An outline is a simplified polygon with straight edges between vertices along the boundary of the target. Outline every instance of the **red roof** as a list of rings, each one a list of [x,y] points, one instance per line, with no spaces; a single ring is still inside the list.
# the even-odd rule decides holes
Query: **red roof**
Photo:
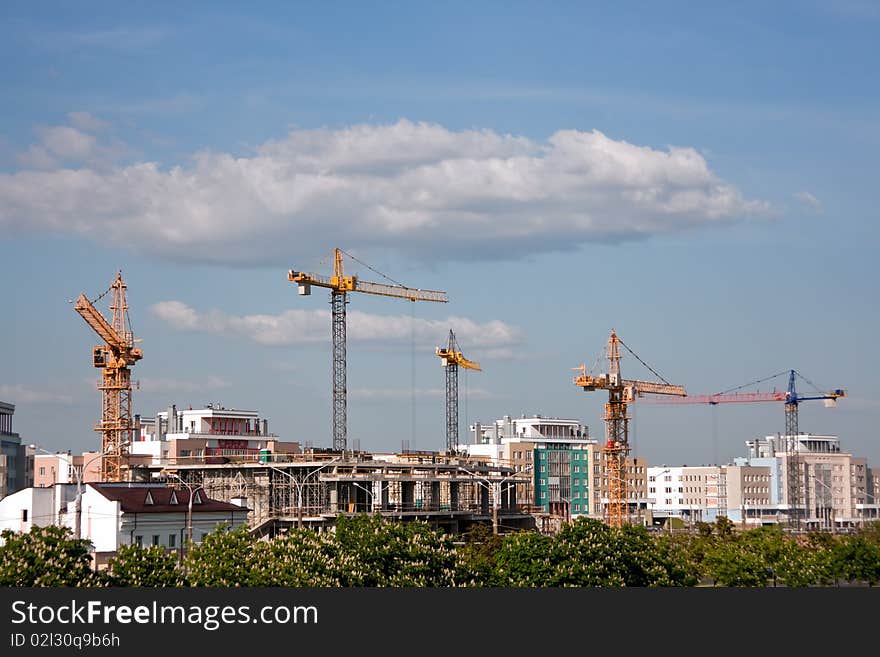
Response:
[[[122,512],[144,513],[188,512],[190,490],[161,486],[151,486],[99,484],[88,484],[108,500],[121,502]],[[204,490],[196,489],[192,505],[192,512],[220,512],[241,511],[246,512],[248,508],[209,498]]]

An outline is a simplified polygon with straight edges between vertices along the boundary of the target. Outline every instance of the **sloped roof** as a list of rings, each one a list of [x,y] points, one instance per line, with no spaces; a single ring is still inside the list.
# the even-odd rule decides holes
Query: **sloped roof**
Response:
[[[188,512],[190,492],[187,488],[176,488],[161,486],[137,486],[98,484],[88,484],[108,500],[120,502],[122,511],[132,513],[149,513]],[[192,505],[192,513],[213,512],[247,511],[247,507],[242,507],[229,503],[209,498],[204,490],[196,489]],[[178,501],[175,505],[174,498]]]

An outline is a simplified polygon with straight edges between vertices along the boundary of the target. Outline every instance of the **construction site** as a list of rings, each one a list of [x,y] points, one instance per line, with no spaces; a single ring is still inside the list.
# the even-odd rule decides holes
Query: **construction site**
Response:
[[[339,515],[369,513],[399,520],[423,520],[452,534],[464,532],[475,522],[491,525],[495,533],[547,527],[547,515],[570,520],[572,513],[601,518],[614,527],[644,520],[649,500],[645,464],[632,456],[628,405],[635,403],[710,404],[774,401],[785,405],[780,501],[787,523],[796,529],[811,516],[807,504],[812,476],[802,462],[797,410],[800,402],[818,399],[832,404],[846,393],[841,388],[804,395],[795,390],[796,370],[791,370],[787,392],[745,393],[734,390],[712,395],[688,395],[683,385],[670,384],[611,331],[605,349],[606,371],[580,365],[572,382],[585,391],[606,393],[603,439],[591,439],[586,426],[540,431],[527,449],[514,451],[474,429],[473,445],[463,445],[460,434],[458,369],[482,371],[479,363],[464,356],[451,327],[446,344],[434,350],[445,373],[445,451],[403,451],[395,454],[375,454],[352,449],[347,436],[347,296],[359,293],[423,302],[448,303],[446,292],[368,281],[346,274],[343,256],[351,256],[336,248],[331,275],[289,270],[286,277],[303,297],[311,294],[313,287],[329,290],[331,310],[331,382],[330,445],[323,449],[276,441],[256,416],[220,407],[185,413],[174,408],[150,421],[132,412],[132,368],[145,356],[131,330],[125,284],[120,271],[106,291],[91,301],[82,293],[73,306],[103,343],[92,347],[92,366],[101,370],[102,414],[94,429],[100,436],[101,479],[106,482],[154,482],[206,492],[209,497],[247,507],[249,527],[262,536],[272,536],[291,527],[327,529]],[[621,350],[625,350],[655,375],[655,380],[626,379],[621,372]],[[549,487],[537,467],[550,436],[554,436]],[[94,304],[109,293],[111,316],[107,319]],[[584,451],[584,478],[579,484],[579,449]]]

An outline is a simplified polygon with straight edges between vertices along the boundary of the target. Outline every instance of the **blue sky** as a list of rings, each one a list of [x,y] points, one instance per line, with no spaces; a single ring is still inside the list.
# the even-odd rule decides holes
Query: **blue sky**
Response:
[[[822,389],[845,388],[848,394],[833,411],[811,401],[800,405],[801,430],[839,435],[845,448],[880,467],[877,279],[877,183],[880,113],[877,82],[880,5],[869,1],[766,3],[423,3],[153,3],[144,8],[118,3],[5,2],[1,8],[0,247],[6,312],[0,326],[0,398],[17,404],[16,427],[26,440],[53,449],[95,447],[100,401],[89,353],[95,337],[66,300],[104,291],[120,268],[128,284],[132,325],[146,355],[133,370],[135,411],[149,417],[172,402],[185,406],[213,402],[260,411],[283,438],[330,445],[330,336],[328,294],[299,297],[287,269],[329,273],[334,246],[408,286],[447,291],[449,304],[418,303],[354,294],[349,304],[349,439],[372,451],[445,446],[444,375],[434,351],[452,327],[466,356],[483,364],[483,372],[461,373],[461,423],[532,413],[582,419],[601,438],[604,397],[574,387],[572,367],[597,362],[611,329],[663,377],[695,394],[717,392],[794,368]],[[696,464],[724,461],[744,452],[744,440],[784,430],[783,405],[647,406],[633,406],[634,451],[655,464]],[[625,377],[654,378],[631,356],[621,364]],[[349,259],[348,271],[381,283],[380,275]],[[786,386],[783,376],[761,388]]]

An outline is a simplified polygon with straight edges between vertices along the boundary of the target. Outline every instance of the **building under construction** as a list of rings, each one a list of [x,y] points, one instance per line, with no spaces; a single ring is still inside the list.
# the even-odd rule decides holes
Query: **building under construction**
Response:
[[[419,520],[453,535],[465,532],[474,523],[490,524],[497,533],[533,528],[535,522],[528,509],[516,503],[515,486],[530,485],[530,478],[516,473],[509,467],[474,462],[433,452],[408,452],[386,455],[331,450],[279,455],[263,455],[259,458],[216,464],[147,465],[135,468],[138,479],[146,481],[166,481],[170,484],[181,483],[194,489],[200,487],[213,499],[242,502],[250,509],[248,524],[258,534],[269,537],[295,526],[323,529],[332,526],[338,516],[368,513],[400,521]]]

